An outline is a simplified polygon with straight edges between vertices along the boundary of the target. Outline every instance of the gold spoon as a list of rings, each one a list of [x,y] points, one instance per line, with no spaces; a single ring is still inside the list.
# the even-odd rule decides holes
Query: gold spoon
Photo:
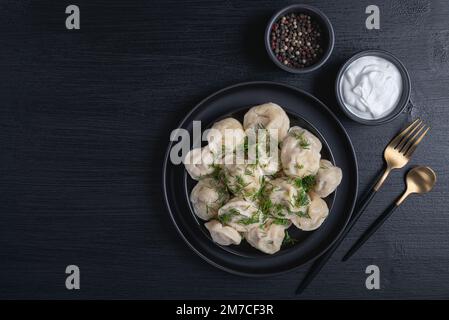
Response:
[[[350,249],[343,258],[342,261],[348,260],[379,228],[395,210],[398,206],[402,204],[409,195],[414,193],[423,194],[431,191],[436,182],[436,174],[430,167],[422,166],[418,166],[409,171],[406,177],[406,182],[407,188],[400,198],[395,202],[379,217],[375,220]]]

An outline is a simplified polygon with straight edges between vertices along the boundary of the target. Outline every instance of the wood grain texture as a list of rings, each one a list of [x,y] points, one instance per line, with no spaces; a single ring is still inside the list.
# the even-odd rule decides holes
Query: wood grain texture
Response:
[[[351,136],[358,156],[361,191],[382,167],[382,150],[390,138],[409,120],[420,115],[433,128],[416,153],[410,165],[423,164],[434,167],[439,179],[436,188],[429,195],[410,198],[366,245],[348,263],[340,263],[341,256],[366,227],[402,190],[404,172],[394,173],[381,192],[324,270],[300,298],[372,299],[385,298],[449,298],[449,214],[448,210],[449,96],[449,4],[444,0],[376,1],[381,11],[381,31],[367,31],[364,26],[366,1],[303,1],[321,8],[333,23],[336,35],[335,50],[325,67],[309,75],[290,75],[276,68],[266,56],[262,39],[265,25],[272,13],[291,1],[246,1],[238,0],[136,1],[77,0],[81,13],[81,31],[67,31],[64,24],[66,3],[59,1],[19,1],[5,0],[0,2],[0,97],[0,298],[213,298],[290,299],[308,265],[288,274],[266,279],[247,279],[227,274],[205,263],[188,248],[176,233],[166,212],[161,193],[161,166],[170,131],[198,101],[218,89],[239,82],[253,80],[272,80],[294,85],[313,93],[337,113]],[[333,90],[336,73],[340,65],[355,52],[371,48],[386,49],[398,56],[409,69],[413,85],[410,108],[392,123],[377,127],[362,126],[347,119],[338,111]],[[64,288],[65,266],[76,263],[81,269],[81,291],[69,291]],[[381,268],[381,291],[365,290],[365,267],[374,263]]]

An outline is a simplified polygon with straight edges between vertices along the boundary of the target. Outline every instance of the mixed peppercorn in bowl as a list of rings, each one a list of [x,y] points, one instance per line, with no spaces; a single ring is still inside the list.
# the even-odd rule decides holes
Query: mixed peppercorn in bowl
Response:
[[[333,49],[334,43],[334,34],[332,26],[328,18],[319,10],[313,7],[305,5],[292,5],[277,12],[271,19],[267,27],[265,34],[265,46],[269,56],[274,63],[279,67],[289,72],[296,73],[306,73],[317,69],[324,64],[329,57]]]

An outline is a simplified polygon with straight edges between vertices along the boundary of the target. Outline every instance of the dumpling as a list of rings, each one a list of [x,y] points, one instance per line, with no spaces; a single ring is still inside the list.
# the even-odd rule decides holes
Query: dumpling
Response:
[[[278,141],[282,141],[286,136],[288,130],[290,126],[290,122],[289,118],[283,109],[278,105],[274,103],[268,103],[252,107],[245,115],[244,118],[243,126],[245,130],[252,128],[254,129],[263,128],[268,130],[272,129],[277,130],[277,136],[272,136]]]
[[[248,138],[248,161],[254,160],[252,163],[257,163],[261,170],[263,175],[273,175],[280,170],[280,163],[278,143],[271,143],[275,140],[271,140],[267,130],[263,129],[253,130],[255,129],[248,129],[246,131]],[[254,143],[255,147],[252,147]]]
[[[326,202],[317,195],[314,192],[309,193],[311,201],[308,208],[307,212],[307,216],[303,217],[297,216],[292,216],[291,220],[295,226],[302,230],[307,231],[311,231],[319,228],[324,221],[327,217],[329,212]]]
[[[286,226],[273,223],[272,221],[269,221],[263,225],[259,226],[256,225],[249,229],[249,230],[244,236],[248,243],[255,248],[265,253],[269,254],[273,254],[279,251],[281,247],[283,240],[285,236],[285,232]]]
[[[259,223],[260,217],[259,210],[255,204],[251,201],[249,201],[239,198],[233,198],[218,210],[218,218],[222,223],[230,226],[240,232],[246,232],[249,226],[255,223]]]
[[[190,197],[194,212],[197,216],[203,220],[209,220],[214,217],[216,217],[218,213],[218,209],[229,200],[229,194],[227,191],[225,186],[220,182],[212,178],[204,178],[198,182],[192,190]]]
[[[241,243],[242,238],[238,231],[229,226],[223,226],[218,220],[212,220],[204,224],[209,231],[213,241],[221,245],[225,245],[225,246],[233,244],[237,245]]]
[[[288,218],[292,215],[301,215],[307,211],[307,207],[310,202],[310,199],[306,192],[300,187],[296,186],[291,178],[287,178],[278,178],[272,181],[270,181],[271,189],[269,196],[272,206],[271,210],[271,214],[277,217],[284,218]]]
[[[283,170],[286,175],[294,177],[303,177],[309,175],[314,175],[318,171],[319,167],[320,154],[316,152],[309,150],[303,150],[283,148],[281,152],[281,160],[283,164]]]
[[[320,140],[313,134],[309,131],[301,127],[297,126],[294,126],[289,129],[288,134],[290,136],[297,139],[298,145],[306,149],[312,149],[318,152],[320,152],[322,148],[322,144]]]
[[[225,174],[225,178],[226,184],[229,189],[234,195],[238,197],[242,197],[246,199],[252,199],[259,190],[261,186],[262,176],[261,171],[257,165],[247,164],[232,164],[225,166],[224,170]]]
[[[330,161],[326,160],[320,160],[320,167],[316,176],[316,183],[314,188],[314,192],[321,198],[325,198],[335,190],[341,182],[342,178],[342,170],[339,168],[333,165]]]
[[[281,150],[281,161],[283,168],[285,174],[289,176],[302,177],[309,175],[315,175],[319,169],[321,156],[320,152],[322,147],[321,141],[308,131],[299,127],[292,127],[289,131],[289,133],[282,143]]]
[[[243,129],[242,124],[237,120],[233,118],[226,118],[219,121],[214,124],[207,134],[207,138],[210,148],[216,155],[224,152],[226,154],[234,151],[237,146],[243,145],[245,138],[245,133]]]
[[[185,158],[183,162],[187,171],[192,179],[197,180],[214,172],[214,165],[213,167],[215,157],[214,155],[208,146],[201,148],[196,148],[189,151]]]

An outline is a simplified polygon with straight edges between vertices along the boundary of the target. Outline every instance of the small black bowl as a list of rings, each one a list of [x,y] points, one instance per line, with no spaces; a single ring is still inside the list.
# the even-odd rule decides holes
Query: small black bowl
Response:
[[[324,13],[318,9],[307,5],[297,4],[295,5],[291,5],[282,9],[274,14],[267,25],[265,33],[265,48],[271,60],[280,68],[291,73],[301,74],[310,72],[318,69],[327,61],[333,49],[335,40],[334,31],[330,21]],[[327,44],[320,60],[319,60],[314,64],[310,66],[302,68],[295,68],[285,65],[278,60],[271,48],[270,41],[270,35],[273,24],[283,16],[292,12],[297,13],[303,13],[309,15],[317,21],[323,29],[322,32],[324,36],[325,43]]]
[[[376,49],[377,50],[366,50],[353,55],[340,69],[337,76],[335,87],[337,100],[340,107],[347,117],[355,121],[365,125],[377,125],[384,124],[393,120],[401,114],[406,107],[409,101],[411,89],[411,83],[409,73],[401,61],[390,52]],[[343,74],[352,62],[364,56],[375,56],[383,58],[394,64],[400,72],[402,80],[402,91],[401,96],[395,108],[389,114],[382,118],[370,120],[371,119],[364,119],[359,117],[347,109],[346,105],[343,101],[342,94],[340,88],[340,84]]]

